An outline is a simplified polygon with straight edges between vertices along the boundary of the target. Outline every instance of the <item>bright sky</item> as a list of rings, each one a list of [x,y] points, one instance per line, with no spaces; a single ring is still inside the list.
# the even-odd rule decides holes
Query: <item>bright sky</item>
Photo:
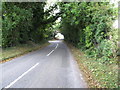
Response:
[[[47,4],[44,9],[47,10],[45,9],[49,9],[49,7],[54,5],[57,1],[60,1],[58,0],[47,0]],[[59,7],[57,8],[59,9],[54,10],[53,14],[54,13],[53,15],[55,15],[55,14],[60,12]],[[62,21],[61,20],[61,18],[59,18],[55,21],[58,22]]]
[[[115,7],[118,7],[118,3],[120,0],[110,0],[110,2],[115,4]]]

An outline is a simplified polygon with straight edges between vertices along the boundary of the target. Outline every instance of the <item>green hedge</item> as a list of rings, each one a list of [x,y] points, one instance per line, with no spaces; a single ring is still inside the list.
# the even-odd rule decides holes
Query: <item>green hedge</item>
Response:
[[[113,21],[116,19],[117,15],[117,11],[112,5],[107,2],[74,2],[70,3],[59,3],[60,8],[63,13],[62,17],[61,30],[62,32],[65,36],[65,40],[69,42],[70,42],[77,47],[82,49],[85,50],[89,57],[94,57],[98,60],[99,60],[103,63],[108,63],[108,64],[117,62],[112,58],[116,58],[117,44],[117,39],[118,37],[117,30],[112,28]],[[112,17],[115,16],[114,18]]]

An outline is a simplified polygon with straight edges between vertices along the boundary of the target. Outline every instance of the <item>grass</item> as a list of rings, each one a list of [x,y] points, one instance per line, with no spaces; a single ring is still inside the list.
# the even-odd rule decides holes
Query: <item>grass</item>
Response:
[[[2,57],[0,60],[2,62],[8,61],[14,58],[22,55],[30,52],[33,51],[37,50],[44,47],[48,45],[50,43],[45,42],[44,41],[42,45],[42,43],[36,44],[32,42],[28,42],[30,43],[19,45],[14,47],[10,47],[8,48],[2,49],[2,53],[0,53],[0,57],[1,55]]]
[[[114,64],[108,65],[103,64],[93,58],[90,58],[86,57],[85,53],[82,51],[69,44],[70,45],[68,45],[75,58],[76,59],[80,69],[84,72],[83,73],[85,79],[88,84],[89,88],[118,88],[118,65]]]

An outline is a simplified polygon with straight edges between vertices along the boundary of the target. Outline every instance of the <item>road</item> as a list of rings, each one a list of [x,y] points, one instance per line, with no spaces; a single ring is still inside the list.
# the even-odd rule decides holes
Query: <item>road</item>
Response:
[[[54,41],[49,41],[51,44],[44,48],[40,50],[34,51],[25,55],[19,57],[5,63],[1,64],[1,68],[2,67],[0,71],[2,71],[2,84],[1,88],[86,88],[87,86],[87,85],[82,75],[80,70],[78,68],[77,64],[72,55],[68,47],[62,41],[58,40]]]

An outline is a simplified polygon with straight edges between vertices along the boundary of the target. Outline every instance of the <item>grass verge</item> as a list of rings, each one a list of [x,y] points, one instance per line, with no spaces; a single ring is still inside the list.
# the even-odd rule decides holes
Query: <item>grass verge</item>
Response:
[[[32,42],[28,42],[30,43],[19,45],[14,47],[10,47],[8,48],[2,49],[2,53],[0,55],[1,56],[3,57],[0,59],[0,63],[1,63],[12,60],[12,59],[17,57],[28,53],[45,47],[50,44],[47,42],[40,43],[36,44]]]
[[[100,62],[92,58],[87,58],[84,52],[80,50],[69,44],[67,44],[75,58],[78,64],[80,69],[82,70],[83,74],[83,75],[85,79],[88,84],[89,88],[118,88],[118,65],[115,64],[107,65],[99,63]]]

